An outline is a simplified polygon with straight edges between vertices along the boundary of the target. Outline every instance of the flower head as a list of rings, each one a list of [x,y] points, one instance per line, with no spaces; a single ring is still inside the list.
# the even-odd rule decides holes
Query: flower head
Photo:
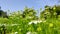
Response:
[[[19,33],[17,32],[15,32],[15,34]]]
[[[43,22],[40,20],[35,20],[28,23],[30,24],[34,23],[35,24]]]
[[[30,30],[29,32],[25,33],[27,34],[31,34]]]

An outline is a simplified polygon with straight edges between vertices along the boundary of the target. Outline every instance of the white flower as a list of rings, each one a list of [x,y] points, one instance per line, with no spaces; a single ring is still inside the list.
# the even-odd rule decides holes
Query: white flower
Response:
[[[29,24],[32,24],[32,22],[29,22]]]
[[[32,21],[28,23],[31,24],[33,24],[31,23],[37,24],[37,21]]]
[[[31,32],[27,32],[26,34],[31,34]]]
[[[19,33],[17,32],[13,33],[15,34]]]
[[[31,32],[29,31],[25,34],[38,34],[35,32]]]
[[[37,21],[33,21],[34,24],[37,24],[39,22]]]
[[[5,24],[1,24],[2,27],[3,25],[6,26],[8,25]]]
[[[43,21],[41,20],[35,20],[28,23],[30,24],[35,23],[33,24],[41,23]]]
[[[44,22],[41,20],[39,21],[37,22],[39,23]]]

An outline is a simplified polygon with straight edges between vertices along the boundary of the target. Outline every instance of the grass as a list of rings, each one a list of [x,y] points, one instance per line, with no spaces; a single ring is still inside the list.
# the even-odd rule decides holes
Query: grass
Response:
[[[47,22],[43,22],[43,20],[41,23],[33,24],[35,23],[29,24],[30,20],[24,19],[26,20],[22,19],[16,19],[18,18],[13,19],[9,18],[11,19],[1,18],[0,19],[0,23],[2,24],[6,24],[7,26],[5,26],[6,30],[5,29],[6,33],[7,34],[15,33],[20,34],[25,34],[30,32],[30,34],[60,34],[60,20],[56,19],[50,19],[44,20]],[[3,30],[4,31],[2,27],[0,25],[0,29],[2,32],[3,34]],[[16,25],[11,25],[14,24]],[[7,25],[7,24],[8,24],[9,25]]]

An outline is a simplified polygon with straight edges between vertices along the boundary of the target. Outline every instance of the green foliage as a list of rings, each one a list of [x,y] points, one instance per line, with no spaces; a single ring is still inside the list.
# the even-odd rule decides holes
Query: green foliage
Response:
[[[59,20],[60,16],[59,14],[58,18],[57,20],[55,16],[57,15],[56,12],[57,14],[57,10],[55,6],[53,7],[52,8],[50,7],[44,10],[40,13],[40,21],[39,19],[36,15],[36,10],[32,9],[33,8],[28,8],[26,7],[23,11],[23,13],[20,12],[22,11],[13,12],[11,15],[10,13],[8,17],[10,18],[5,18],[1,17],[0,20],[0,34],[1,34],[2,31],[2,34],[4,33],[3,26],[2,28],[3,24],[6,29],[5,32],[6,30],[6,34],[28,34],[26,33],[35,34],[60,34],[60,18]],[[45,21],[44,17],[45,15],[43,14],[47,13],[46,16],[47,19]],[[47,7],[46,5],[45,9]],[[53,11],[53,12],[52,13],[52,11]],[[54,18],[53,19],[53,17],[54,17]],[[42,19],[41,20],[41,18],[42,18]]]
[[[40,15],[41,17],[40,16],[41,20],[43,18],[49,19],[53,18],[51,19],[56,18],[58,18],[58,15],[60,15],[60,6],[56,6],[56,5],[52,7],[50,6],[45,6],[45,10],[42,11]]]

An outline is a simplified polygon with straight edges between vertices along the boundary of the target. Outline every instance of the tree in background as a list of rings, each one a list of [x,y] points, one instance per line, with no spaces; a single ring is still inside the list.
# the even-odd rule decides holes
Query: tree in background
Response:
[[[0,8],[0,17],[7,18],[8,18],[7,13],[8,12],[3,12],[5,11],[1,10],[1,6]]]
[[[45,10],[42,11],[40,16],[42,16],[40,18],[48,19],[49,18],[57,18],[58,16],[59,14],[60,16],[60,6],[56,6],[56,5],[52,7],[50,6],[45,6]]]
[[[25,8],[22,15],[24,17],[22,18],[33,19],[31,20],[37,19],[36,12],[37,11],[32,8],[25,7]]]

